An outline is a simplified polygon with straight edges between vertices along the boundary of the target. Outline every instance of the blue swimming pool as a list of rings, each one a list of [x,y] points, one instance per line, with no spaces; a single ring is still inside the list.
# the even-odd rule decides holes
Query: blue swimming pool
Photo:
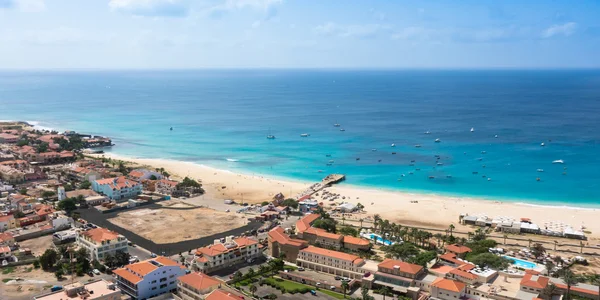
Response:
[[[375,240],[378,242],[388,246],[393,244],[394,243],[386,239],[384,239],[380,236],[376,234],[371,234],[369,235],[370,239]]]
[[[509,256],[503,256],[506,258],[511,261],[513,265],[526,269],[532,269],[536,267],[537,265],[538,264],[528,261],[524,260]]]

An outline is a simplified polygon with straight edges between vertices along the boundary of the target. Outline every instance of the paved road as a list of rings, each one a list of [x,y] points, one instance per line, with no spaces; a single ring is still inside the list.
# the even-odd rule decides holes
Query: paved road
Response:
[[[130,241],[154,253],[169,256],[176,254],[181,253],[207,245],[212,244],[215,239],[221,238],[232,235],[238,236],[247,231],[255,230],[262,226],[262,222],[252,221],[244,226],[232,230],[209,236],[197,239],[165,244],[158,244],[139,235],[116,225],[108,221],[111,218],[116,216],[120,212],[116,212],[104,214],[92,208],[88,209],[80,209],[76,211],[80,213],[81,218],[97,225],[117,232],[125,236]],[[154,209],[163,208],[161,205],[151,204],[129,209],[128,211],[139,209]]]

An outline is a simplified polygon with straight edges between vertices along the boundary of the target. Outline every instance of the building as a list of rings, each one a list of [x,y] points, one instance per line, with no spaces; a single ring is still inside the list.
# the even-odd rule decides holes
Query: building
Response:
[[[358,256],[351,254],[310,246],[301,250],[300,251],[296,263],[300,266],[318,271],[350,278],[355,279],[362,278],[364,273],[363,269],[361,268],[366,262]]]
[[[354,237],[330,233],[325,230],[319,228],[311,227],[316,220],[320,218],[320,214],[308,214],[296,222],[296,235],[300,238],[307,241],[311,244],[324,247],[333,248],[338,250],[344,248],[357,251],[360,250],[366,251],[370,249],[371,245],[368,240]]]
[[[17,169],[15,169],[9,166],[0,165],[0,179],[10,184],[16,184],[21,183],[25,181],[25,173]]]
[[[520,283],[520,290],[530,293],[541,293],[543,289],[547,286],[550,281],[548,277],[542,276],[538,274],[534,274],[534,273],[530,271],[525,274]]]
[[[177,279],[186,274],[185,267],[170,259],[165,257],[160,256],[151,259],[127,265],[122,268],[117,269],[113,271],[119,288],[125,293],[129,295],[134,299],[139,300],[144,300],[159,295],[170,292],[175,292],[177,289]]]
[[[163,178],[163,176],[161,173],[152,171],[145,169],[135,169],[137,170],[132,170],[127,176],[133,180],[140,182],[144,180],[150,180],[154,176],[153,180],[159,180]]]
[[[117,251],[128,252],[127,239],[123,236],[113,231],[99,227],[85,231],[80,231],[77,236],[76,241],[78,245],[89,250],[91,260],[103,260],[108,255],[114,255]]]
[[[471,252],[471,249],[468,247],[462,245],[456,244],[445,245],[446,252],[448,252],[454,254],[458,257],[460,258],[464,258],[465,257],[467,253]]]
[[[210,293],[205,299],[206,300],[236,300],[245,299],[245,297],[235,292],[231,291],[226,291],[221,289],[217,289]]]
[[[0,143],[16,143],[19,141],[19,137],[20,136],[11,134],[5,133],[0,133]]]
[[[425,274],[425,269],[421,266],[391,259],[387,259],[377,265],[377,271],[374,275],[374,284],[390,287],[393,290],[406,293],[406,287],[414,286],[415,279]]]
[[[58,201],[61,201],[66,199],[67,198],[65,188],[63,186],[59,186],[57,189],[57,195]]]
[[[77,179],[81,181],[85,181],[92,182],[96,180],[101,179],[103,178],[102,174],[98,172],[88,168],[82,167],[77,167],[77,166],[72,168],[69,172],[70,176]]]
[[[15,242],[14,236],[10,233],[6,233],[2,232],[1,234],[0,232],[0,245],[3,245],[14,246]]]
[[[142,185],[138,182],[131,180],[122,176],[120,177],[103,179],[92,181],[92,188],[93,190],[106,196],[112,200],[120,200],[125,199],[132,198],[142,193]]]
[[[221,240],[215,240],[213,245],[196,249],[195,255],[191,264],[192,269],[204,273],[209,273],[223,268],[232,266],[245,261],[254,259],[262,255],[257,241],[246,237],[233,238],[233,235],[225,238],[224,242]]]
[[[443,278],[439,278],[431,284],[431,297],[445,300],[449,300],[464,299],[465,295],[466,288],[466,284],[458,281]]]
[[[174,294],[174,298],[178,300],[200,300],[204,299],[206,295],[221,287],[222,282],[214,278],[204,274],[200,273],[193,272],[182,276],[177,279],[177,294]]]
[[[78,282],[64,286],[62,290],[54,292],[33,297],[34,300],[108,300],[121,300],[121,291],[115,284],[102,279],[93,281],[83,284]]]
[[[268,232],[268,252],[270,256],[275,257],[279,257],[283,254],[286,261],[292,262],[296,262],[298,255],[300,250],[308,247],[308,242],[303,240],[297,239],[293,239],[288,236],[279,225]]]
[[[16,228],[17,226],[17,222],[13,215],[3,215],[5,216],[0,216],[0,232],[3,232],[7,230]]]

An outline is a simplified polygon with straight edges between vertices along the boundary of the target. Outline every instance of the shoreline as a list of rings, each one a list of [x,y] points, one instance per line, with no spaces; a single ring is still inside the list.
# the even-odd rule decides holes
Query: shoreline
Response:
[[[458,224],[459,215],[463,213],[471,215],[486,215],[490,217],[505,216],[517,219],[524,217],[530,218],[541,227],[544,222],[555,221],[563,222],[575,229],[585,226],[589,240],[600,238],[600,222],[596,222],[598,209],[564,206],[544,205],[470,197],[451,196],[413,192],[379,190],[341,183],[328,188],[328,191],[346,196],[345,200],[339,199],[335,202],[346,201],[354,204],[361,202],[365,207],[366,214],[360,215],[361,218],[378,214],[385,219],[405,225],[420,226],[444,229],[453,224],[458,228],[471,231],[470,227]],[[258,203],[271,200],[274,195],[280,192],[287,197],[296,195],[315,182],[306,182],[269,176],[253,175],[216,168],[192,162],[169,159],[145,158],[136,158],[109,152],[97,156],[132,162],[156,168],[162,167],[171,174],[181,178],[188,176],[201,180],[206,191],[206,196],[219,200],[232,199],[238,202]],[[320,196],[315,198],[327,207],[331,202],[324,200]]]

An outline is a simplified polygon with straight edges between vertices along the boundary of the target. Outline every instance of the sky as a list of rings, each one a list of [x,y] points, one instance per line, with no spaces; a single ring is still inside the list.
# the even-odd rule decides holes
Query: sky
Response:
[[[0,69],[178,69],[211,68],[530,68],[600,68],[600,0],[540,1],[509,1],[463,0],[459,1],[343,0],[0,0]]]

